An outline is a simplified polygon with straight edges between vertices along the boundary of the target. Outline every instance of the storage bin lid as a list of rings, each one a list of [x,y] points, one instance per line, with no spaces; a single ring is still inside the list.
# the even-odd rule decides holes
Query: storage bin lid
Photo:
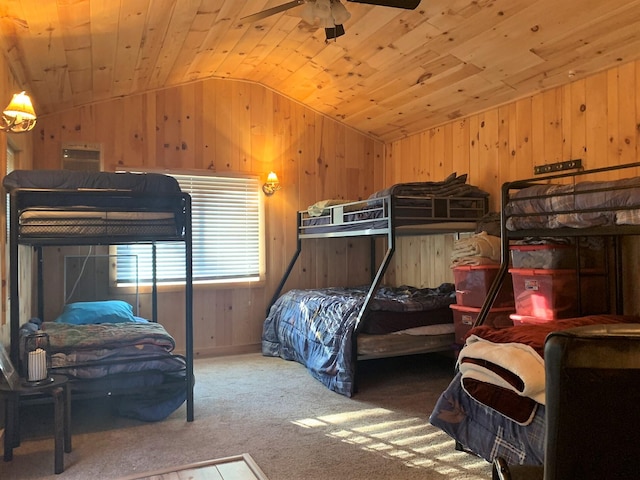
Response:
[[[498,264],[486,264],[482,265],[465,265],[452,267],[454,271],[461,271],[482,270],[488,270],[497,269],[501,266]]]
[[[450,304],[449,307],[454,310],[462,312],[471,313],[479,313],[482,307],[472,307],[463,305],[455,304]],[[505,307],[495,307],[490,309],[488,313],[514,312],[514,307],[512,306]]]
[[[535,244],[519,245],[509,245],[510,250],[525,251],[549,250],[554,249],[566,249],[574,247],[573,245],[563,244]]]

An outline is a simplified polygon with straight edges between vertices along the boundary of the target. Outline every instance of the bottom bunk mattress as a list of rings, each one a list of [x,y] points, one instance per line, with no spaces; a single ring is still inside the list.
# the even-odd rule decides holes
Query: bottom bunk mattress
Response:
[[[429,418],[431,424],[441,429],[465,449],[491,462],[497,457],[503,457],[509,464],[542,465],[544,457],[545,398],[544,345],[547,335],[551,332],[586,325],[624,323],[640,323],[640,317],[619,315],[593,315],[584,317],[551,321],[541,324],[522,325],[498,329],[487,326],[475,327],[469,331],[467,340],[458,357],[458,372],[447,388],[440,396]]]
[[[20,328],[21,352],[28,335],[37,331],[47,333],[49,340],[49,351],[51,362],[50,372],[69,376],[75,398],[106,393],[118,399],[117,409],[122,415],[148,421],[162,420],[186,401],[186,359],[174,353],[175,341],[162,325],[139,318],[131,322],[78,324],[59,322],[42,322],[38,319],[32,319]]]
[[[351,396],[354,392],[355,359],[362,359],[451,349],[454,343],[453,320],[450,304],[455,303],[455,288],[453,284],[445,283],[436,288],[392,287],[381,287],[376,294],[365,317],[357,324],[359,312],[364,303],[368,287],[350,288],[329,288],[314,290],[291,290],[279,298],[271,308],[263,326],[262,353],[267,356],[273,356],[296,361],[306,366],[310,373],[330,389],[344,395]],[[354,350],[354,337],[358,338],[356,356]]]

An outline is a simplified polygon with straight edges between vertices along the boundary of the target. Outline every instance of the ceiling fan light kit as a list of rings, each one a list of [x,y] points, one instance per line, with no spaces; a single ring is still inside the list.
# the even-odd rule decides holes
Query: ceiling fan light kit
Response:
[[[242,18],[243,21],[256,21],[285,11],[298,6],[303,5],[300,17],[307,23],[311,25],[318,23],[321,27],[325,28],[326,38],[328,40],[345,34],[343,24],[351,18],[351,14],[349,12],[340,0],[295,0],[256,13]],[[414,10],[420,4],[420,0],[345,0],[351,2]]]
[[[338,0],[316,0],[305,2],[301,14],[301,18],[307,23],[311,25],[318,24],[325,29],[326,38],[328,40],[345,34],[342,24],[350,19],[351,15],[342,3]]]

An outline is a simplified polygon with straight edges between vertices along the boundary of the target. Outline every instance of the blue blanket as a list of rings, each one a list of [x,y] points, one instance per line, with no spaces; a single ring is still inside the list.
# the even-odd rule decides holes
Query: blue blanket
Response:
[[[311,375],[336,392],[350,397],[354,390],[354,380],[353,338],[358,315],[366,297],[367,287],[349,289],[341,288],[330,288],[315,290],[291,290],[279,298],[271,308],[263,326],[262,353],[266,356],[273,356],[296,361],[306,366]],[[370,306],[371,310],[398,311],[409,312],[434,310],[455,303],[455,290],[453,284],[444,284],[436,288],[417,289],[412,287],[380,288]]]

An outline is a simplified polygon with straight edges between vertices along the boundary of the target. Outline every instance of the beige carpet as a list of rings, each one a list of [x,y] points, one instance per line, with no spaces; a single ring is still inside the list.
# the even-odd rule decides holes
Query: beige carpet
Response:
[[[23,480],[108,480],[226,457],[247,451],[270,480],[487,480],[491,478],[490,464],[481,459],[454,449],[454,440],[428,423],[428,417],[438,397],[451,380],[454,370],[453,361],[436,355],[427,355],[361,362],[359,370],[360,390],[352,399],[330,391],[314,378],[299,364],[255,354],[199,360],[195,361],[195,422],[187,422],[184,405],[163,422],[145,423],[111,415],[108,399],[72,403],[73,452],[65,455],[65,472],[60,475],[53,475],[53,448],[50,404],[21,409],[23,443],[14,450],[13,462],[0,462],[0,479]]]
[[[165,469],[142,473],[131,476],[123,477],[118,480],[174,480],[178,479],[201,480],[210,480],[214,479],[227,480],[268,480],[260,468],[251,457],[250,455],[245,453],[241,455],[206,461],[178,467],[172,467]]]

